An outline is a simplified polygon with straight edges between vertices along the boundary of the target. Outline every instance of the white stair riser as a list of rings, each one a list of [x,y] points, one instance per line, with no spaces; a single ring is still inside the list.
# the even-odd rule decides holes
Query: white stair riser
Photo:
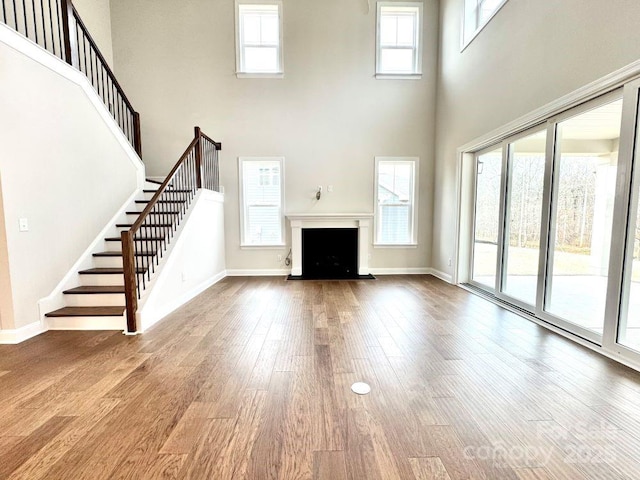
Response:
[[[79,275],[80,281],[82,286],[90,286],[92,285],[101,286],[124,285],[124,279],[123,275],[119,274],[83,274]]]
[[[149,241],[147,242],[136,242],[136,250],[140,252],[155,251],[156,249],[156,245],[160,246],[162,242]],[[113,242],[109,241],[111,242],[106,242],[106,251],[121,251],[121,242]]]
[[[118,306],[125,305],[126,302],[124,294],[65,294],[64,297],[66,306],[90,307],[91,306]]]
[[[149,227],[151,228],[141,227],[140,231],[144,232],[148,231],[156,234],[162,234],[172,227],[168,227],[162,226],[164,227]],[[120,237],[122,231],[126,231],[130,229],[130,227],[116,227],[111,236],[116,236]],[[163,219],[160,223],[163,225],[169,225],[171,224],[169,219]]]
[[[179,214],[159,213],[150,213],[148,217],[151,218],[151,222],[157,222],[166,220],[170,218],[178,219],[180,216]],[[138,207],[130,209],[130,211],[136,211],[139,213],[130,213],[126,214],[126,222],[117,222],[120,223],[131,223],[135,222],[138,218],[143,209]],[[177,210],[171,210],[174,211],[179,211]]]
[[[122,268],[123,264],[121,256],[116,256],[112,257],[93,257],[93,263],[94,267],[99,268]]]
[[[126,330],[126,317],[124,316],[104,317],[49,317],[47,320],[48,326],[50,330]]]

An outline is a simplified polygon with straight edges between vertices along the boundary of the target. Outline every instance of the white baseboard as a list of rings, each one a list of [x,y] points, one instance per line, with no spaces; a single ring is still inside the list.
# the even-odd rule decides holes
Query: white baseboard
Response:
[[[136,333],[142,333],[144,332],[174,311],[201,293],[205,290],[226,277],[226,272],[222,271],[210,278],[202,282],[167,305],[163,306],[161,310],[157,310],[150,312],[144,312],[144,309],[138,312],[138,323],[140,326],[140,330]]]
[[[451,284],[452,280],[451,275],[445,273],[428,267],[403,267],[401,268],[370,268],[370,274],[375,275],[433,275]],[[226,276],[277,276],[288,275],[291,273],[290,269],[227,269]]]
[[[372,267],[369,272],[373,275],[418,275],[431,274],[431,268],[415,267],[391,268],[381,268]]]
[[[9,330],[0,330],[0,344],[17,344],[22,342],[47,331],[47,329],[42,322],[34,322],[32,323],[17,329]]]
[[[280,276],[289,275],[292,271],[289,269],[226,269],[226,276]]]
[[[452,275],[438,270],[433,268],[430,268],[428,273],[448,283],[453,284],[453,279]]]

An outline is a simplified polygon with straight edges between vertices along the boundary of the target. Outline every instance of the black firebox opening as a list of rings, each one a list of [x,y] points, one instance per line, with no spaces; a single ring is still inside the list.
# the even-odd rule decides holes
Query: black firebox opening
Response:
[[[302,277],[306,279],[327,279],[358,278],[358,228],[303,228],[302,233]]]

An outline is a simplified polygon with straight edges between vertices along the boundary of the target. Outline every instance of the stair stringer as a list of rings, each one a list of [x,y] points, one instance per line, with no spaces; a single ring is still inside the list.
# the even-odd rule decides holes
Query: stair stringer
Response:
[[[200,189],[189,208],[152,278],[138,303],[137,319],[138,333],[144,332],[178,308],[226,276],[224,226],[224,194],[204,189]]]

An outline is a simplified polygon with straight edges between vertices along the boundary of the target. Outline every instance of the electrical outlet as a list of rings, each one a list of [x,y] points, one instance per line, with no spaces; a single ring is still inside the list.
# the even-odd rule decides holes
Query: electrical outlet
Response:
[[[182,282],[186,282],[187,278],[186,272],[185,274],[184,271],[181,275],[181,278]]]
[[[277,257],[278,262],[282,262],[282,258],[283,258],[281,254],[278,254]]]
[[[333,192],[333,185],[328,185],[327,188],[327,192],[329,193]]]
[[[20,218],[19,221],[19,231],[22,232],[28,232],[29,230],[28,219],[26,218]]]
[[[448,261],[448,266],[452,266],[452,258],[449,258]]]

